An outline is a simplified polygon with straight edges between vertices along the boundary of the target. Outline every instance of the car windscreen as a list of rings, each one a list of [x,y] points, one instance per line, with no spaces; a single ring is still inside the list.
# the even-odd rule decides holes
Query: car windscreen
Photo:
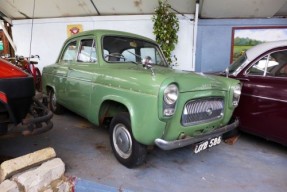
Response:
[[[237,71],[238,67],[239,69],[241,65],[242,67],[242,64],[246,61],[247,57],[246,54],[244,54],[242,55],[229,66],[228,69],[230,74],[235,73],[233,72]]]
[[[127,63],[125,62],[141,63],[143,60],[148,59],[150,64],[155,65],[164,66],[168,66],[159,48],[156,44],[140,39],[133,38],[120,36],[105,36],[103,39],[103,49],[102,51],[105,61],[113,63]]]

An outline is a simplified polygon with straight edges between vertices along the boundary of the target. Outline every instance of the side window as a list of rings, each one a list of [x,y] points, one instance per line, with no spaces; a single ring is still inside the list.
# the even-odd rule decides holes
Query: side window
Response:
[[[80,41],[80,46],[78,55],[77,60],[79,62],[97,62],[96,49],[95,45],[95,41],[92,39],[84,39]]]
[[[76,56],[76,51],[77,53],[76,46],[76,41],[72,41],[74,42],[70,42],[66,47],[61,60],[68,63],[75,60]]]
[[[276,74],[276,76],[281,77],[287,77],[287,62],[286,64],[281,66]]]
[[[279,62],[277,62],[276,58],[274,58],[272,54],[269,54],[262,58],[258,61],[249,69],[248,74],[252,75],[269,76],[274,76],[274,72],[273,74],[274,68],[276,68],[279,64]]]
[[[152,63],[156,63],[156,62],[155,58],[156,60],[155,49],[153,48],[142,48],[141,47],[140,52],[142,58],[150,57],[152,61]]]
[[[122,54],[125,58],[127,62],[128,61],[136,62],[136,58],[135,49],[128,49],[124,51],[123,50]]]
[[[271,53],[262,58],[255,63],[247,72],[248,75],[255,75],[273,77],[278,77],[287,76],[287,50],[283,50],[285,51],[279,51]]]
[[[141,54],[140,52],[142,58],[150,57],[153,64],[160,64],[162,62],[161,59],[159,52],[154,48],[149,48],[145,47],[147,48],[141,48],[140,50]]]
[[[277,63],[278,64],[273,66],[269,69],[268,70],[269,73],[266,74],[271,74],[272,76],[279,77],[287,77],[287,50],[282,50],[284,51],[280,51],[272,53],[271,55],[276,61]]]

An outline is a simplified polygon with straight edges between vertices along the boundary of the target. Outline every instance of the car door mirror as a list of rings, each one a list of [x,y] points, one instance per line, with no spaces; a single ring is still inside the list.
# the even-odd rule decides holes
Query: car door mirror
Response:
[[[228,79],[229,73],[229,69],[228,66],[225,70],[225,74]]]

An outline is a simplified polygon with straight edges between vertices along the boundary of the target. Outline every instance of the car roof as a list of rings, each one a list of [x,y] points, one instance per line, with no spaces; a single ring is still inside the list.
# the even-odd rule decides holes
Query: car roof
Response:
[[[279,41],[276,41],[268,42],[260,44],[259,44],[247,50],[246,53],[248,60],[251,61],[267,51],[272,49],[282,47],[287,46],[287,40],[283,40]]]
[[[121,31],[113,30],[99,29],[95,29],[93,30],[89,30],[81,32],[75,35],[73,35],[66,40],[69,40],[76,37],[80,37],[86,35],[96,35],[96,34],[101,36],[104,35],[117,35],[128,36],[136,38],[143,39],[152,42],[156,43],[155,42],[155,41],[147,37],[132,33]]]

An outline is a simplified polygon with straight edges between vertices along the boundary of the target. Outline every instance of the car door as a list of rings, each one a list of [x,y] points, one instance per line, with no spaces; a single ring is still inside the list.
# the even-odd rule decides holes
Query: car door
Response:
[[[79,47],[75,62],[68,67],[68,74],[69,84],[67,92],[67,96],[70,102],[69,107],[71,110],[87,118],[88,111],[91,106],[91,92],[93,88],[93,80],[95,75],[96,69],[98,65],[96,51],[96,42],[93,37],[86,36],[79,39]]]
[[[287,143],[286,139],[287,137],[287,74],[281,74],[284,68],[287,64],[287,50],[276,50],[265,55],[253,62],[241,73],[236,77],[243,83],[242,94],[238,108],[234,114],[241,116],[240,117],[241,128],[246,131],[254,133],[275,141],[283,143]]]
[[[67,89],[69,85],[68,81],[67,80],[67,76],[69,71],[69,67],[73,65],[75,62],[77,51],[77,41],[74,39],[65,44],[65,45],[58,61],[57,64],[56,70],[54,72],[56,77],[54,81],[55,89],[56,93],[57,101],[65,106],[69,106],[69,97],[67,97]]]

